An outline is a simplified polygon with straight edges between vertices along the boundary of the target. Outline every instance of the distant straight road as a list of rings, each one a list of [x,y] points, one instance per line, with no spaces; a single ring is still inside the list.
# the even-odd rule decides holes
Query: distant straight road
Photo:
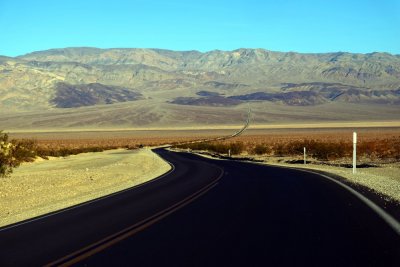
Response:
[[[240,162],[207,159],[187,153],[175,153],[160,149],[155,152],[174,165],[172,172],[152,182],[94,202],[40,219],[10,228],[0,229],[0,266],[36,266],[48,264],[53,265],[100,266],[314,266],[400,266],[400,236],[370,208],[351,193],[335,183],[318,175],[295,170]]]

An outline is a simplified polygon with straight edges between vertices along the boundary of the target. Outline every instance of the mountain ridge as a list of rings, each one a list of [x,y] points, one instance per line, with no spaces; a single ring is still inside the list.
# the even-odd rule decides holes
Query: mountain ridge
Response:
[[[191,53],[204,54],[214,52],[233,52],[243,50],[263,50],[268,52],[277,53],[290,53],[307,55],[342,54],[365,55],[375,55],[380,54],[400,57],[400,54],[395,54],[383,51],[374,51],[365,53],[359,52],[339,51],[317,52],[309,52],[287,51],[283,51],[271,50],[263,48],[248,48],[244,47],[231,50],[215,49],[205,51],[195,50],[179,50],[159,48],[143,48],[121,47],[101,48],[89,46],[85,46],[77,47],[71,46],[73,47],[64,47],[47,49],[29,52],[27,53],[15,56],[0,55],[0,57],[5,57],[14,58],[23,57],[34,54],[39,54],[45,52],[69,50],[84,50],[89,51],[91,50],[96,51],[119,50],[151,50],[162,53]]]
[[[163,113],[178,108],[184,110],[192,106],[216,109],[221,108],[234,109],[246,103],[253,103],[260,107],[274,103],[285,107],[300,106],[310,109],[311,114],[316,106],[333,105],[346,102],[356,113],[361,104],[369,108],[391,106],[390,110],[398,108],[400,101],[400,55],[377,52],[364,54],[343,52],[325,53],[311,53],[279,52],[262,49],[250,49],[242,48],[230,51],[215,50],[204,52],[194,50],[188,51],[177,51],[161,49],[129,48],[114,48],[106,49],[87,47],[73,47],[38,51],[15,57],[0,56],[0,111],[18,114],[22,112],[52,112],[52,110],[72,110],[86,106],[98,106],[99,110],[123,102],[131,103],[134,113],[136,103],[145,103],[149,106],[163,104]],[[148,118],[172,119],[170,117],[156,112]]]

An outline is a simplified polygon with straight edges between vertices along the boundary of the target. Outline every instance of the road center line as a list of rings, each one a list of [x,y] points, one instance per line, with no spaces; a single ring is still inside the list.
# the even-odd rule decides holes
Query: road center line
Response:
[[[143,230],[164,218],[174,212],[189,204],[198,198],[205,194],[217,185],[219,180],[223,177],[224,171],[220,168],[221,172],[219,176],[213,181],[194,193],[182,200],[150,217],[143,220],[135,224],[92,244],[81,249],[53,262],[46,264],[45,267],[52,266],[69,266],[85,259],[127,238]]]

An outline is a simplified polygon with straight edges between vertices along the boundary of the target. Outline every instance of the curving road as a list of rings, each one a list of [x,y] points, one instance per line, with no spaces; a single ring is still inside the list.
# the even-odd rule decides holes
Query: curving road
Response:
[[[181,142],[174,144],[174,146],[184,145],[187,144],[202,143],[207,142],[220,141],[230,139],[239,136],[249,127],[250,123],[251,115],[251,110],[249,106],[247,113],[247,117],[243,127],[237,131],[232,134],[226,136],[222,136],[209,139],[204,139],[188,141]],[[164,147],[171,147],[172,145],[167,145]]]
[[[295,170],[240,162],[205,159],[188,153],[176,153],[160,149],[155,152],[175,166],[172,172],[147,184],[71,209],[9,228],[0,229],[0,266],[35,266],[39,265],[116,266],[124,265],[135,266],[400,266],[400,236],[377,214],[356,196],[335,183],[318,175]]]

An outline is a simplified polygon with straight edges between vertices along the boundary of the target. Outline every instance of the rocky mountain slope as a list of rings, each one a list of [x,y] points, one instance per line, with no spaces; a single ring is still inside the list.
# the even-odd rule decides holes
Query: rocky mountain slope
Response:
[[[97,83],[86,84],[76,85],[72,85],[65,83],[56,83],[56,92],[55,97],[51,100],[54,105],[58,108],[69,108],[85,106],[89,106],[101,104],[111,104],[119,102],[123,102],[137,100],[141,98],[141,94],[129,89],[124,88],[115,86],[107,86]]]
[[[148,105],[164,105],[171,108],[177,105],[186,106],[217,107],[235,107],[247,102],[255,103],[276,104],[286,106],[306,106],[311,107],[336,103],[344,103],[362,105],[389,105],[395,108],[400,104],[400,56],[383,53],[357,54],[338,52],[339,53],[310,54],[274,52],[262,49],[240,49],[232,51],[221,51],[217,50],[204,53],[196,51],[174,51],[155,49],[109,49],[87,48],[66,48],[35,52],[15,58],[0,56],[0,111],[4,114],[18,114],[22,112],[42,112],[61,109],[69,110],[86,106],[95,106],[114,105],[119,102],[132,102],[132,108],[137,100],[147,101]]]

